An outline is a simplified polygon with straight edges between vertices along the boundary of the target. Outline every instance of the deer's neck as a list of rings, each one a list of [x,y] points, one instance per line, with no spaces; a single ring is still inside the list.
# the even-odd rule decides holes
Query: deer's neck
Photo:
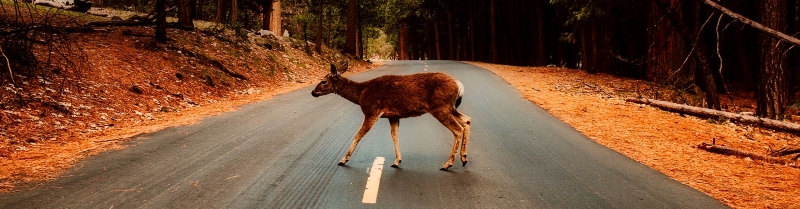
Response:
[[[360,102],[361,93],[363,89],[362,84],[358,82],[350,80],[346,78],[342,77],[338,87],[335,92],[335,93],[348,100],[360,106],[359,100]]]

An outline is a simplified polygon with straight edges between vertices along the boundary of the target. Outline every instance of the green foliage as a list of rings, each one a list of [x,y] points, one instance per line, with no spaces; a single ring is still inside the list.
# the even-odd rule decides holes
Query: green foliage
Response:
[[[237,21],[228,25],[230,29],[234,32],[235,36],[241,41],[243,42],[248,40],[248,35],[247,37],[248,32],[248,28],[246,28],[242,22]]]
[[[642,8],[634,8],[642,1],[632,0],[550,0],[551,4],[567,10],[569,15],[565,25],[574,27],[593,18],[599,18],[608,15],[613,15],[617,11],[623,11],[635,9],[644,9]]]
[[[375,55],[379,56],[384,59],[390,57],[395,54],[395,49],[393,45],[389,41],[389,36],[382,31],[376,29],[378,36],[373,39],[369,39],[368,47],[366,51],[366,55],[369,56]]]
[[[308,12],[303,12],[292,17],[294,21],[298,22],[296,23],[311,25],[316,18],[317,17],[313,14],[307,13]]]

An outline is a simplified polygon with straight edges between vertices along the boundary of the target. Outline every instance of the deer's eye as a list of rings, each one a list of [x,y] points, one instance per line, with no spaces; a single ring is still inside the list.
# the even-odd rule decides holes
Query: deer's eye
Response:
[[[321,81],[322,86],[323,85],[325,85],[329,82],[325,80]]]

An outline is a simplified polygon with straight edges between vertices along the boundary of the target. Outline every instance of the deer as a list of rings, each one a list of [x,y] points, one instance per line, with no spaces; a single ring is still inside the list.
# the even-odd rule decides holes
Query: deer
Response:
[[[345,155],[337,165],[343,166],[349,161],[355,149],[362,138],[380,118],[387,118],[390,123],[390,131],[394,146],[396,157],[391,167],[398,168],[402,160],[398,141],[399,119],[419,116],[429,113],[453,133],[454,139],[449,157],[440,170],[446,171],[453,166],[456,154],[460,144],[460,159],[464,167],[467,163],[467,147],[469,139],[471,123],[471,118],[455,109],[460,105],[464,91],[464,85],[453,77],[447,74],[438,72],[430,72],[407,75],[385,75],[362,82],[356,82],[341,75],[348,70],[348,62],[338,69],[335,65],[331,64],[331,72],[324,77],[311,93],[315,98],[332,93],[336,94],[353,103],[359,105],[365,118]]]

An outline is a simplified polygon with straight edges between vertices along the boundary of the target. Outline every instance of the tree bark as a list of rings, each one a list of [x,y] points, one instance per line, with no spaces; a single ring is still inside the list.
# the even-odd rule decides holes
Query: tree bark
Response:
[[[783,54],[787,47],[780,41],[766,34],[761,34],[759,37],[761,52],[761,64],[759,76],[759,82],[756,93],[757,97],[757,108],[756,113],[758,116],[776,119],[782,119],[784,116],[789,97],[788,89],[789,85],[788,73],[785,72],[785,68],[783,62]],[[782,0],[761,0],[760,18],[765,27],[780,29],[786,27],[786,1]]]
[[[270,30],[271,16],[272,9],[272,5],[273,5],[271,0],[265,0],[261,2],[263,3],[261,11],[262,19],[261,29],[264,30]],[[277,35],[278,37],[278,31],[271,31]]]
[[[231,22],[237,22],[238,20],[238,1],[236,0],[231,0]]]
[[[281,0],[273,0],[271,9],[270,14],[270,22],[269,26],[271,31],[272,31],[277,35],[275,36],[280,36],[277,34],[282,34],[282,19],[281,15],[282,11]]]
[[[227,1],[225,0],[218,0],[217,2],[217,6],[216,8],[217,10],[215,18],[215,22],[220,23],[222,23],[224,20],[225,15],[227,10],[225,2]]]
[[[363,38],[363,28],[361,11],[357,9],[356,12],[356,23],[357,27],[356,47],[356,57],[361,58],[363,58],[364,45]],[[359,7],[357,3],[357,8]]]
[[[496,13],[495,9],[496,0],[490,0],[490,11],[491,43],[490,49],[491,62],[494,63],[498,63],[499,59],[497,43],[498,39],[496,32]]]
[[[453,32],[453,24],[452,11],[451,9],[448,9],[446,13],[447,17],[447,30],[448,36],[447,34],[448,42],[448,55],[447,59],[450,60],[456,60],[457,58],[456,59],[455,45],[454,40],[456,36]]]
[[[401,60],[408,60],[407,47],[407,24],[405,23],[400,23],[400,27],[398,41],[398,59]]]
[[[157,24],[155,36],[156,40],[161,41],[159,42],[166,43],[167,41],[166,20],[166,13],[165,9],[166,5],[166,0],[156,0],[156,16]]]
[[[322,21],[324,13],[323,6],[323,2],[322,0],[318,0],[317,22],[315,34],[316,35],[315,46],[315,51],[319,54],[323,53],[322,52],[322,36],[322,27],[323,23]]]
[[[204,2],[204,0],[190,0],[190,8],[193,19],[202,20],[202,18],[198,15],[202,14],[202,6]]]
[[[468,15],[469,21],[469,29],[468,27],[469,33],[470,57],[469,60],[472,61],[476,61],[475,46],[475,33],[474,33],[476,25],[475,24],[475,4],[472,0],[469,3],[469,17]]]
[[[357,0],[349,0],[348,3],[347,13],[346,32],[346,36],[344,52],[355,56],[357,55],[357,20],[356,22],[357,14]]]
[[[190,30],[194,30],[194,26],[190,6],[191,5],[190,0],[178,0],[178,25],[181,29]]]
[[[762,127],[796,133],[800,133],[800,124],[798,124],[765,118],[761,118],[753,116],[745,115],[722,111],[711,109],[692,106],[673,103],[664,101],[648,99],[631,98],[627,98],[626,101],[635,103],[651,105],[667,111],[691,115],[704,118],[723,118],[743,123],[758,125]]]
[[[437,60],[442,60],[441,48],[441,44],[439,29],[439,23],[438,21],[434,21],[434,33],[435,37],[433,41],[435,42],[436,57],[434,58]]]

